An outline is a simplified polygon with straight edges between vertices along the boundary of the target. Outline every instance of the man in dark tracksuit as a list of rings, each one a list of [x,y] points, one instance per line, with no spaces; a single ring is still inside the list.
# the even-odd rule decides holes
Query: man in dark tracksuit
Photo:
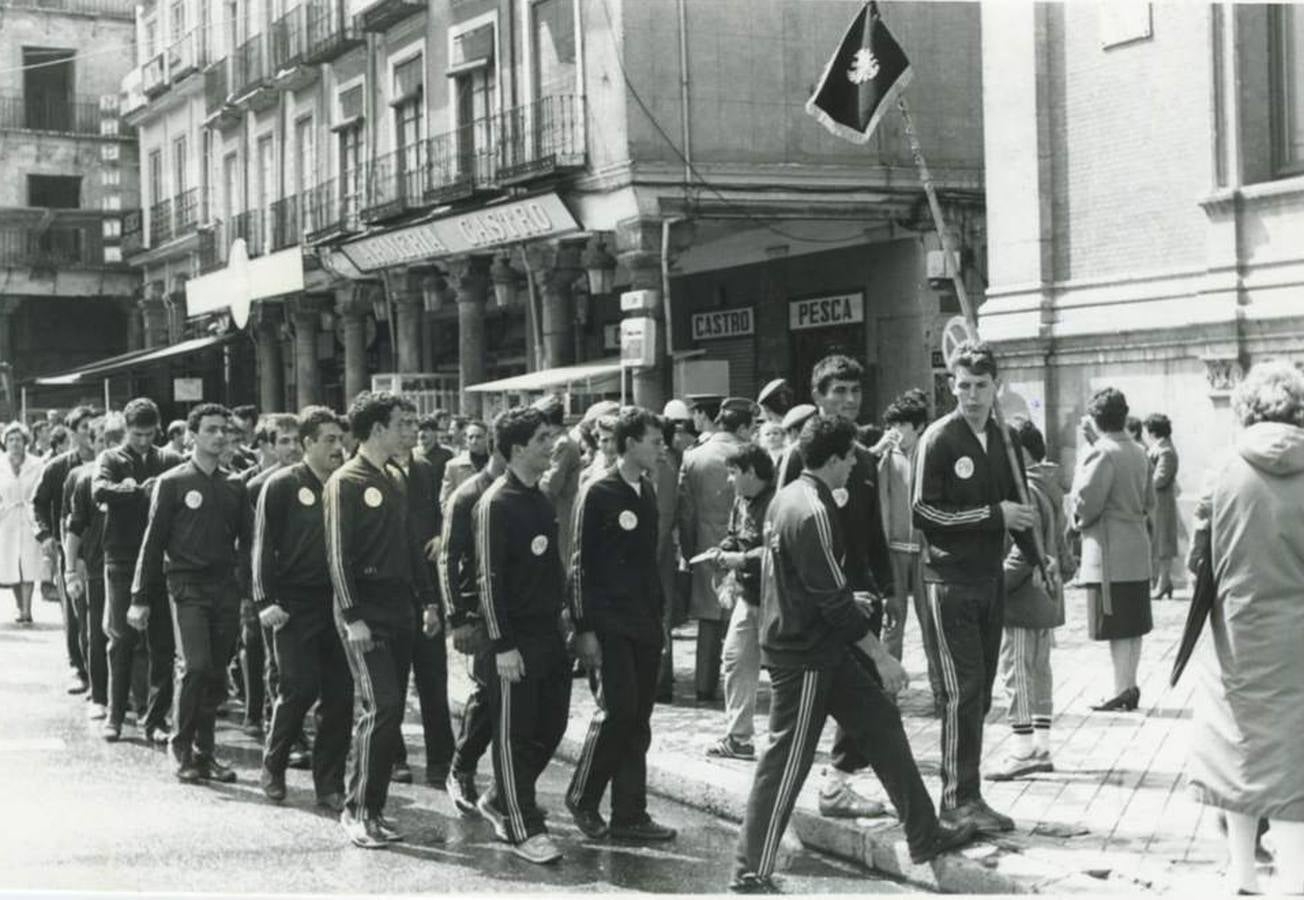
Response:
[[[341,641],[334,625],[331,583],[327,563],[322,497],[326,478],[342,464],[342,423],[333,412],[321,406],[305,408],[296,430],[305,449],[304,460],[272,473],[260,494],[254,517],[252,545],[252,590],[261,623],[270,630],[279,672],[272,718],[263,758],[262,787],[268,798],[278,802],[286,797],[285,772],[293,743],[300,733],[306,712],[319,697],[316,736],[311,757],[318,804],[339,813],[343,809],[345,766],[353,708],[353,683]]]
[[[456,650],[473,656],[471,691],[465,702],[461,727],[456,742],[446,786],[450,797],[461,812],[473,815],[480,795],[475,782],[476,765],[493,739],[493,719],[485,673],[492,667],[487,660],[478,659],[489,650],[487,632],[480,614],[473,516],[474,508],[484,493],[506,470],[506,462],[495,448],[484,469],[458,487],[449,499],[444,519],[440,549],[439,570],[445,617]]]
[[[126,620],[133,601],[132,584],[154,483],[158,476],[185,461],[170,450],[152,445],[159,421],[158,407],[146,397],[129,400],[123,411],[128,434],[122,446],[105,449],[98,459],[92,483],[92,501],[106,509],[104,544],[109,677],[109,709],[102,731],[104,739],[115,742],[120,736],[132,680],[132,665],[139,634]],[[170,607],[164,585],[160,582],[144,585],[150,611],[145,637],[148,660],[149,698],[143,724],[147,741],[158,743],[168,740],[166,717],[172,701],[175,645]]]
[[[651,475],[665,446],[659,418],[644,409],[626,407],[617,416],[614,432],[618,461],[610,472],[585,486],[578,497],[572,545],[571,612],[578,654],[586,669],[597,705],[565,802],[581,831],[590,838],[604,837],[609,831],[598,810],[602,795],[611,783],[611,837],[627,840],[670,840],[677,832],[652,820],[646,812],[646,755],[651,739],[650,723],[661,653],[663,596],[657,561],[658,509]]]
[[[95,410],[87,406],[78,406],[65,417],[66,426],[72,434],[72,447],[45,463],[33,499],[33,515],[36,525],[36,538],[56,566],[62,566],[62,526],[66,514],[64,487],[72,470],[94,459],[92,428]],[[65,646],[72,676],[67,693],[77,694],[86,692],[89,685],[85,640],[86,607],[84,595],[79,603],[74,602],[64,585],[60,590],[65,634]],[[56,568],[56,575],[63,568]]]
[[[770,892],[780,842],[799,792],[812,763],[826,716],[832,715],[874,769],[901,817],[913,861],[923,862],[972,838],[973,825],[954,830],[940,824],[918,771],[897,710],[867,668],[851,658],[853,646],[870,656],[888,689],[895,692],[906,684],[906,673],[870,632],[869,614],[844,577],[841,559],[847,547],[833,492],[842,487],[853,464],[854,423],[842,418],[812,417],[800,436],[806,466],[800,479],[776,493],[765,520],[765,554],[762,565],[761,651],[771,681],[770,744],[758,762],[738,845],[733,891]]]
[[[428,785],[444,789],[454,746],[448,700],[447,651],[440,606],[439,628],[432,633],[425,633],[422,627],[423,610],[414,603],[413,614],[416,629],[410,671],[402,680],[402,692],[406,697],[409,678],[415,683],[420,709],[425,751],[425,780]],[[437,479],[435,465],[414,453],[419,422],[415,406],[405,401],[403,414],[408,424],[403,433],[411,433],[411,447],[405,449],[391,464],[398,477],[404,480],[407,488],[409,521],[414,539],[423,552],[423,566],[427,569],[431,581],[438,589],[439,583],[435,567],[434,544],[440,533],[441,517],[438,497],[441,481]],[[412,773],[408,766],[405,742],[399,741],[392,780],[411,783]]]
[[[436,594],[421,547],[416,544],[409,522],[407,489],[388,464],[411,443],[406,435],[400,400],[390,393],[361,393],[349,411],[350,429],[359,442],[358,453],[330,477],[323,496],[328,567],[334,592],[336,623],[344,633],[346,657],[363,701],[353,736],[354,752],[341,826],[354,845],[375,850],[403,838],[384,816],[405,706],[404,679],[410,667],[414,637],[413,596],[420,598],[426,632],[433,633],[439,626]]]
[[[186,784],[207,780],[234,782],[235,772],[215,759],[215,712],[225,693],[225,665],[233,652],[239,629],[239,599],[236,579],[237,543],[245,544],[245,486],[218,463],[228,440],[229,410],[217,404],[201,404],[190,411],[186,424],[196,443],[189,462],[168,471],[156,480],[132,588],[131,625],[144,630],[152,613],[148,587],[163,572],[172,607],[180,661],[175,730],[170,743],[178,780]]]
[[[480,658],[494,670],[485,672],[495,713],[493,738],[495,789],[481,796],[478,807],[517,855],[534,863],[549,863],[562,856],[549,837],[535,797],[535,783],[557,748],[567,723],[571,685],[571,665],[560,628],[565,580],[557,542],[556,510],[537,485],[550,463],[552,433],[540,411],[527,408],[502,412],[494,422],[495,444],[508,460],[508,471],[485,492],[474,511],[481,610],[494,652]]]
[[[1035,510],[1018,502],[1018,480],[1024,477],[1021,458],[1015,474],[1007,461],[1006,441],[1017,447],[1017,437],[1002,432],[991,415],[996,393],[996,361],[987,345],[969,341],[957,348],[951,381],[959,404],[954,412],[928,426],[916,451],[913,517],[926,542],[923,560],[931,628],[923,630],[926,652],[941,677],[943,716],[941,737],[942,815],[950,823],[973,822],[983,831],[1010,831],[1014,826],[1012,819],[991,809],[982,797],[979,772],[984,717],[990,708],[1003,630],[1004,606],[1003,566],[1005,533],[1008,529],[1028,561],[1046,568],[1031,531]]]

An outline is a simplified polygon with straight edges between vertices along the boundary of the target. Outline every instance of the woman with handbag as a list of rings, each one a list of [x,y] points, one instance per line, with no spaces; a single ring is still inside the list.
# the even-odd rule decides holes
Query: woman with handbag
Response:
[[[1198,506],[1192,542],[1195,567],[1206,552],[1214,595],[1208,616],[1213,651],[1195,654],[1197,684],[1192,732],[1190,781],[1202,801],[1225,814],[1230,864],[1228,888],[1241,893],[1259,893],[1254,848],[1260,819],[1270,820],[1277,851],[1278,891],[1304,894],[1304,770],[1298,763],[1299,734],[1304,733],[1304,654],[1300,654],[1300,638],[1304,631],[1304,378],[1291,364],[1273,361],[1254,367],[1233,395],[1233,408],[1243,428],[1228,459],[1215,467]]]

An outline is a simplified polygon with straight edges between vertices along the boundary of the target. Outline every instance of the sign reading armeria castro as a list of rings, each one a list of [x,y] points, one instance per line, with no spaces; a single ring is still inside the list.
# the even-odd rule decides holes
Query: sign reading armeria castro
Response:
[[[752,307],[708,311],[694,314],[691,320],[691,336],[694,341],[698,341],[746,336],[754,334],[754,320]]]
[[[338,248],[360,271],[371,272],[390,266],[490,249],[505,245],[577,231],[580,227],[557,194],[546,194],[426,222],[342,245]]]

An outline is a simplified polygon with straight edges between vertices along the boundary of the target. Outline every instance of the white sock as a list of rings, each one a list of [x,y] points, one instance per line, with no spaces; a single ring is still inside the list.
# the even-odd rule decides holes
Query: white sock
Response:
[[[1046,728],[1040,728],[1034,730],[1034,744],[1037,752],[1047,754],[1050,752],[1050,729]]]
[[[1018,757],[1027,757],[1032,755],[1034,751],[1033,738],[1032,734],[1020,733],[1016,732],[1012,734],[1013,744],[1013,754]]]

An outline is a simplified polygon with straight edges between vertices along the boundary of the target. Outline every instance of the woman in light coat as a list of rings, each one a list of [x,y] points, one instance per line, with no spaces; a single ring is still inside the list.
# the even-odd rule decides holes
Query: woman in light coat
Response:
[[[1171,440],[1172,426],[1168,416],[1156,412],[1145,419],[1144,426],[1147,442],[1147,453],[1156,495],[1156,505],[1151,518],[1151,535],[1155,583],[1154,598],[1171,597],[1173,589],[1171,572],[1172,562],[1178,554],[1178,516],[1176,498],[1176,477],[1178,469],[1178,457]]]
[[[1259,818],[1269,819],[1276,846],[1277,893],[1304,893],[1304,766],[1300,764],[1299,742],[1304,730],[1304,653],[1300,653],[1304,620],[1304,377],[1286,362],[1277,362],[1255,366],[1233,394],[1233,409],[1243,428],[1229,457],[1213,468],[1197,509],[1192,538],[1192,564],[1208,552],[1217,591],[1209,617],[1210,638],[1202,638],[1190,667],[1198,680],[1191,739],[1190,781],[1201,800],[1226,813],[1232,892],[1259,893],[1254,851]]]
[[[33,500],[44,464],[43,460],[29,453],[30,434],[24,424],[13,422],[3,429],[4,459],[0,461],[0,586],[13,587],[18,611],[15,622],[29,625],[32,621],[32,598],[34,583],[41,577],[41,548],[37,542],[33,512]]]
[[[1125,431],[1128,407],[1123,393],[1108,387],[1096,393],[1087,409],[1097,435],[1076,471],[1069,497],[1069,514],[1083,538],[1078,580],[1087,589],[1089,637],[1110,642],[1115,696],[1092,707],[1097,710],[1136,710],[1140,696],[1137,678],[1143,636],[1153,628],[1149,593],[1151,556],[1146,520],[1156,501],[1146,453]]]

